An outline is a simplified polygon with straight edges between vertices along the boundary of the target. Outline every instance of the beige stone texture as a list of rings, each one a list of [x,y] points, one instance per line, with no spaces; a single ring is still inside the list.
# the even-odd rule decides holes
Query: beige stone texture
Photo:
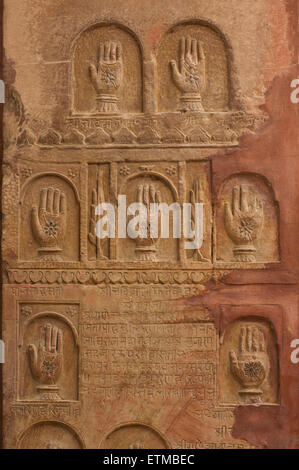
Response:
[[[5,60],[6,103],[4,107],[4,146],[2,199],[3,228],[2,241],[3,275],[2,335],[7,351],[3,368],[3,404],[2,437],[4,448],[200,449],[299,448],[298,365],[291,361],[291,341],[299,336],[298,311],[298,104],[291,102],[291,81],[298,76],[296,49],[296,0],[109,0],[5,0],[3,13]],[[204,203],[203,246],[187,251],[184,238],[143,237],[99,239],[94,234],[99,217],[94,208],[103,201],[116,207],[118,195],[126,195],[128,204],[136,201],[174,203]]]

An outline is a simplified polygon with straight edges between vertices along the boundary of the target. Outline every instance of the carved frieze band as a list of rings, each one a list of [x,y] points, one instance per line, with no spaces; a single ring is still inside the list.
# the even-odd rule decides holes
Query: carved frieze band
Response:
[[[246,132],[252,132],[265,121],[265,117],[258,117],[249,113],[239,112],[190,114],[186,116],[178,114],[174,116],[175,124],[172,128],[168,126],[166,117],[156,115],[149,117],[136,116],[131,118],[121,117],[96,117],[82,116],[68,118],[64,130],[47,129],[38,134],[27,128],[22,130],[17,140],[18,147],[35,145],[42,149],[55,147],[60,148],[105,148],[122,147],[126,148],[135,147],[169,147],[173,146],[212,147],[234,146],[238,144],[240,136]]]
[[[50,270],[30,269],[26,270],[22,269],[7,269],[8,283],[13,284],[100,284],[106,285],[113,284],[133,285],[136,284],[159,284],[168,285],[201,284],[213,279],[217,281],[229,273],[228,270],[185,271],[181,270],[177,271],[108,271],[89,269],[91,270]]]
[[[203,279],[215,277],[215,273],[238,268],[264,268],[266,263],[280,262],[279,239],[279,210],[272,187],[265,178],[257,174],[243,173],[233,175],[225,179],[218,192],[218,199],[214,198],[211,186],[208,162],[131,162],[118,162],[98,164],[76,164],[61,166],[60,171],[41,172],[42,165],[20,166],[18,174],[13,173],[6,178],[3,191],[3,206],[8,229],[16,239],[15,248],[8,247],[4,238],[2,250],[9,250],[8,282],[44,283],[49,282],[68,283],[80,282],[95,283],[118,277],[127,272],[125,277],[137,283],[154,276],[177,279],[193,276]],[[97,215],[96,208],[100,203],[109,203],[116,222],[118,219],[118,195],[125,196],[126,204],[124,211],[126,231],[133,216],[126,212],[131,203],[142,202],[147,210],[147,232],[134,238],[113,236],[102,238],[96,236],[95,229],[101,216]],[[148,233],[151,216],[149,210],[151,203],[166,203],[166,207],[179,207],[183,202],[191,206],[191,227],[197,227],[202,236],[202,242],[198,249],[187,247],[185,236],[173,237],[173,224],[168,213],[169,232],[166,238],[159,227],[155,235]],[[203,208],[201,225],[199,224],[200,214],[195,211],[195,205],[201,203]],[[19,191],[20,184],[20,202],[18,206],[15,196]],[[158,214],[158,226],[162,216]]]

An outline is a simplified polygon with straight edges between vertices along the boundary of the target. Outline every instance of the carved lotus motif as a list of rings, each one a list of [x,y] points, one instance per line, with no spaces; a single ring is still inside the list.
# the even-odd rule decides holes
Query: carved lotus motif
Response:
[[[93,281],[97,284],[104,283],[106,280],[106,276],[105,272],[97,271],[96,271],[92,273],[92,277]]]
[[[130,284],[137,283],[139,281],[139,277],[137,272],[133,271],[129,271],[129,272],[124,273],[124,277],[127,283]]]
[[[80,282],[78,283],[84,284],[89,281],[90,276],[90,272],[88,271],[77,271],[76,276],[77,274],[77,280]]]

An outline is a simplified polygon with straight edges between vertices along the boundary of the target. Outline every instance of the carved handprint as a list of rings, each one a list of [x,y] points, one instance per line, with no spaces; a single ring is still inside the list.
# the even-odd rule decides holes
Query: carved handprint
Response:
[[[193,188],[190,192],[190,203],[192,204],[191,213],[191,222],[192,230],[196,229],[195,228],[195,216],[196,218],[195,209],[195,204],[198,203],[203,203],[205,199],[206,183],[204,179],[199,177],[195,180]],[[193,258],[196,261],[208,261],[208,259],[203,256],[199,248],[195,250],[194,249]]]
[[[107,257],[103,255],[102,244],[102,239],[96,236],[96,222],[97,224],[96,207],[101,203],[105,202],[105,199],[103,187],[103,175],[100,169],[98,169],[97,176],[97,180],[96,187],[92,191],[91,213],[90,220],[90,231],[88,235],[89,240],[91,244],[95,246],[96,250],[96,259],[107,259]]]
[[[265,337],[263,330],[257,326],[249,325],[241,328],[239,339],[239,349],[238,358],[234,350],[230,350],[230,365],[232,373],[242,386],[243,388],[238,392],[242,395],[259,395],[263,393],[261,389],[259,388],[266,376],[267,359]]]
[[[233,251],[237,261],[255,261],[254,253],[256,250],[253,244],[254,242],[259,236],[263,221],[263,208],[262,204],[247,185],[237,185],[233,187],[232,200],[232,205],[226,201],[225,206],[225,225],[227,233],[236,246]]]
[[[63,353],[63,332],[58,328],[48,323],[41,328],[41,335],[38,349],[34,344],[30,344],[28,347],[29,360],[32,374],[34,378],[39,384],[38,391],[43,392],[46,397],[59,398],[56,393],[58,390],[56,383],[62,371]]]
[[[97,66],[90,64],[89,67],[91,81],[97,93],[97,107],[96,111],[100,113],[115,113],[118,111],[117,104],[118,99],[115,94],[120,85],[122,80],[123,70],[122,51],[121,44],[117,42],[107,42],[99,44],[99,58]]]
[[[150,204],[153,203],[159,204],[161,201],[161,196],[160,191],[156,189],[154,185],[145,183],[138,185],[137,192],[137,202],[144,204],[147,210],[147,220],[144,224],[144,226],[140,226],[139,228],[144,237],[137,237],[136,240],[137,247],[135,251],[138,255],[139,259],[144,260],[155,260],[156,247],[154,246],[159,239],[151,236],[150,229]],[[158,231],[159,233],[159,226]]]
[[[175,84],[182,94],[180,101],[180,111],[203,111],[203,108],[201,100],[201,92],[205,85],[205,59],[203,50],[201,44],[196,40],[189,37],[180,39],[180,51],[179,66],[174,59],[170,63],[172,71],[172,76]]]
[[[65,236],[66,228],[67,206],[65,194],[58,189],[50,188],[41,189],[39,208],[37,206],[33,206],[32,211],[32,225],[33,233],[41,248],[38,250],[41,252],[53,253],[62,251],[59,245],[63,240]]]

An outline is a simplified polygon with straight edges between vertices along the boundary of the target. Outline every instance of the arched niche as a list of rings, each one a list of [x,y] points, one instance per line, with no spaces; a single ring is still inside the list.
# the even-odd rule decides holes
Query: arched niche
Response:
[[[27,320],[23,325],[20,333],[19,354],[19,367],[20,375],[18,383],[19,385],[19,398],[22,400],[61,401],[78,400],[79,347],[78,338],[78,333],[71,321],[59,313],[52,311],[45,311],[34,315]],[[53,379],[50,384],[46,382],[44,373],[47,367],[51,373],[57,366],[57,360],[61,360],[61,364],[59,372],[52,372]],[[53,341],[55,329],[57,333],[57,339],[55,343],[55,352],[48,354],[47,338]],[[32,346],[36,349],[38,365],[35,373],[33,367],[33,355],[31,352]],[[58,333],[62,336],[58,339]],[[58,341],[62,341],[59,346]],[[40,348],[46,352],[40,351]]]
[[[272,323],[267,319],[261,316],[254,316],[240,317],[228,324],[220,340],[221,345],[220,350],[220,369],[219,379],[220,401],[225,404],[279,403],[279,351],[276,332]]]
[[[100,448],[105,449],[165,449],[170,448],[170,446],[166,439],[157,429],[150,425],[138,422],[121,423],[108,433],[108,434],[101,443]]]
[[[72,114],[97,114],[95,110],[95,103],[96,93],[91,81],[89,67],[90,64],[97,66],[99,58],[99,51],[100,45],[108,41],[121,43],[122,53],[123,70],[121,83],[116,92],[118,100],[117,106],[120,113],[137,113],[142,112],[143,106],[142,60],[142,55],[140,43],[135,34],[128,28],[120,24],[114,23],[101,23],[90,26],[86,29],[78,36],[74,42],[72,60],[72,78],[71,82],[72,92]]]
[[[228,111],[232,105],[231,66],[230,47],[226,38],[216,26],[202,20],[190,20],[175,25],[165,33],[157,47],[156,54],[157,65],[159,81],[158,88],[158,108],[159,112],[173,112],[178,110],[178,106],[181,93],[174,83],[170,62],[175,60],[179,66],[180,53],[180,39],[188,37],[197,40],[202,46],[205,57],[205,86],[201,94],[204,111]]]
[[[223,183],[219,193],[216,210],[216,261],[227,262],[257,263],[276,262],[280,260],[279,239],[279,208],[271,185],[265,177],[254,173],[240,173],[229,176]]]
[[[58,173],[50,172],[38,174],[27,180],[21,191],[21,199],[19,217],[20,224],[19,237],[19,260],[54,261],[79,261],[80,230],[80,211],[79,198],[77,190],[68,178]],[[41,209],[43,206],[44,196],[46,199],[46,213],[44,217],[41,213]],[[43,232],[40,234],[38,229],[39,225],[33,221],[36,220],[35,211],[37,212],[37,219],[40,223]],[[58,211],[55,205],[55,197],[57,197]],[[53,196],[53,204],[50,203]]]
[[[78,434],[72,427],[61,422],[54,421],[48,420],[50,421],[41,421],[34,424],[24,431],[19,438],[17,447],[20,449],[81,449],[85,447],[81,438]]]
[[[138,202],[138,187],[147,185],[148,187],[152,186],[160,195],[160,202],[170,205],[178,200],[178,195],[177,190],[173,183],[167,177],[156,171],[141,171],[133,174],[126,178],[122,183],[119,190],[119,195],[126,195],[127,207],[133,203]],[[136,240],[132,239],[127,236],[126,238],[119,238],[117,241],[117,258],[121,260],[160,261],[178,261],[178,239],[173,238],[172,233],[173,221],[172,210],[169,217],[170,223],[169,238],[161,238],[154,244],[153,251],[153,256],[147,257],[145,248],[144,258],[142,255],[143,249],[136,247]],[[127,216],[127,223],[132,217],[134,216]],[[147,246],[147,240],[143,243]]]

